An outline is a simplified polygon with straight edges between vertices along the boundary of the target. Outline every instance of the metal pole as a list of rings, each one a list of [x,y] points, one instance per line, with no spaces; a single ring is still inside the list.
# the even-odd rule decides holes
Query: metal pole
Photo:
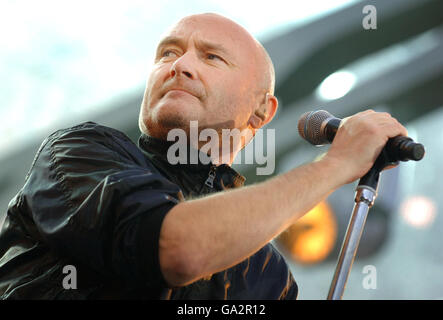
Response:
[[[341,250],[333,279],[328,295],[328,300],[337,300],[342,299],[347,280],[353,264],[368,213],[369,209],[373,205],[376,195],[376,190],[366,185],[359,185],[356,190],[355,203],[351,218],[347,229],[346,234]]]
[[[423,145],[415,143],[408,145],[409,138],[399,137],[400,140],[390,139],[389,143],[397,144],[396,150],[393,154],[392,149],[385,147],[380,154],[372,167],[360,180],[356,189],[355,204],[350,221],[348,226],[331,286],[328,295],[328,300],[335,300],[342,299],[347,280],[352,267],[369,210],[372,206],[376,197],[380,173],[389,166],[393,165],[397,165],[399,161],[404,161],[413,160],[417,161],[422,159],[424,155],[424,149]]]

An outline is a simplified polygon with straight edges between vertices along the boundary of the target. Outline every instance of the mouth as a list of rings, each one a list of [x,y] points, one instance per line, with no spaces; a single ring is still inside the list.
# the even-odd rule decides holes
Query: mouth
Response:
[[[160,99],[167,95],[178,95],[176,96],[190,95],[198,99],[199,99],[199,97],[193,93],[187,90],[180,88],[172,88],[167,90],[161,95]]]
[[[184,94],[195,96],[194,95],[187,91],[182,89],[170,89],[172,90],[168,90],[165,95],[169,93],[173,93]]]

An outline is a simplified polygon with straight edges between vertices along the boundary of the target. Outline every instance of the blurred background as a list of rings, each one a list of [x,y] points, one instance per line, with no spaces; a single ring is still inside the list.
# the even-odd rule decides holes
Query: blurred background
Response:
[[[145,84],[157,42],[165,29],[185,15],[203,12],[214,12],[227,16],[245,27],[263,43],[274,62],[276,71],[276,94],[281,105],[275,119],[268,127],[275,129],[275,175],[312,160],[327,151],[327,147],[313,147],[298,136],[297,123],[301,113],[324,108],[340,119],[368,108],[389,112],[407,127],[410,137],[426,146],[426,155],[421,162],[407,162],[382,174],[376,203],[369,213],[357,256],[345,290],[344,299],[443,299],[443,220],[442,213],[443,201],[442,162],[443,149],[443,0],[400,0],[378,1],[336,0],[284,1],[193,0],[181,1],[12,1],[0,0],[0,224],[2,224],[9,201],[19,191],[36,152],[43,139],[53,131],[86,121],[93,121],[121,130],[136,142],[139,135],[138,114]],[[299,299],[326,299],[341,245],[352,210],[356,183],[341,188],[274,241],[289,263],[300,289]],[[235,165],[251,184],[270,177],[257,175],[255,165]],[[367,4],[376,9],[376,20],[369,21],[377,29],[364,29],[363,21],[370,13],[362,11]],[[365,286],[370,275],[371,287]]]

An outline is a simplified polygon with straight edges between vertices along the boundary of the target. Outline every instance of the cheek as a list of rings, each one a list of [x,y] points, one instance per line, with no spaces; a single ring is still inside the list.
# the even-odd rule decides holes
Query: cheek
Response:
[[[249,116],[247,105],[247,100],[237,88],[227,85],[224,88],[221,83],[220,89],[214,94],[215,100],[211,103],[214,107],[209,108],[211,113],[211,118],[216,122],[225,123],[227,127],[234,128],[240,128],[244,127],[248,120]]]
[[[249,85],[241,82],[243,81],[235,80],[237,81],[231,81],[226,84],[226,100],[227,104],[226,106],[227,110],[237,121],[243,123],[247,117],[249,119],[250,108],[252,100],[251,99],[251,90]]]
[[[238,109],[238,105],[242,103],[244,98],[244,91],[241,84],[235,79],[230,78],[228,79],[224,79],[217,82],[217,98],[220,103],[224,105],[225,111],[233,111]]]
[[[150,107],[154,104],[155,104],[159,97],[160,90],[162,87],[164,81],[163,80],[167,74],[164,68],[156,67],[154,66],[151,71],[150,75],[147,81],[146,88],[146,98],[148,102],[148,107]]]

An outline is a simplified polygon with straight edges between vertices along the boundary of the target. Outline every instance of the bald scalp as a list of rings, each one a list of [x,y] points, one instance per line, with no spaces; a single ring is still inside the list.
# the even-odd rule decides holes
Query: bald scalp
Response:
[[[273,95],[275,88],[275,71],[273,63],[267,51],[262,44],[243,27],[234,21],[219,14],[213,13],[203,13],[186,16],[177,22],[176,26],[187,21],[198,21],[204,19],[211,21],[217,21],[233,28],[233,31],[240,33],[250,44],[253,49],[254,47],[255,71],[257,74],[258,83],[257,84],[257,90],[268,92]]]
[[[272,94],[273,95],[274,94],[275,86],[275,69],[272,60],[267,51],[261,43],[257,40],[256,41],[257,45],[259,48],[261,56],[262,64],[264,70],[263,77],[263,81],[262,85],[266,91]]]

